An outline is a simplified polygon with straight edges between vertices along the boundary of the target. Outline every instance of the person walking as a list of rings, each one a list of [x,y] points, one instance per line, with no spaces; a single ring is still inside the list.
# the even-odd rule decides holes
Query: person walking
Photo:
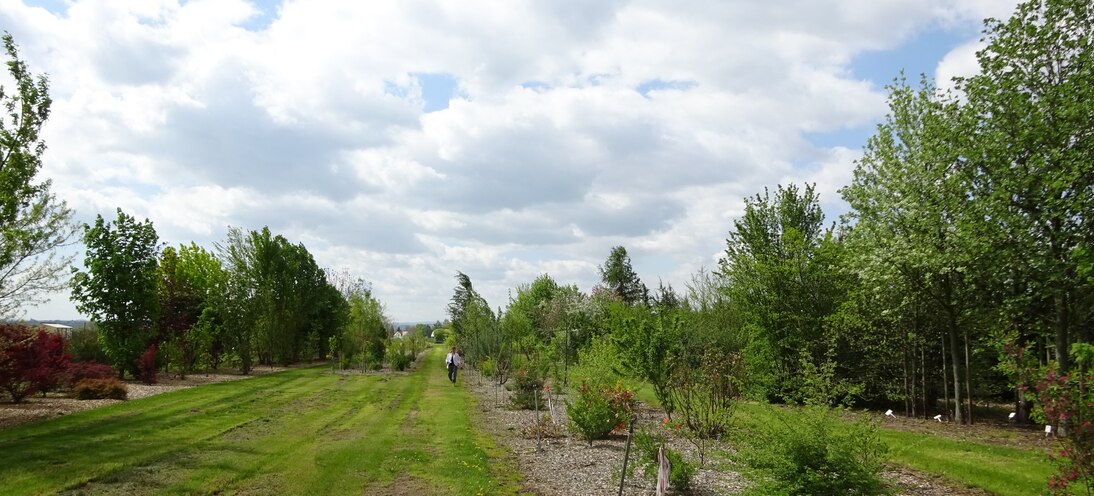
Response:
[[[457,374],[458,368],[462,366],[462,359],[457,351],[456,347],[452,347],[450,352],[447,355],[445,360],[448,372],[448,378],[455,386]]]

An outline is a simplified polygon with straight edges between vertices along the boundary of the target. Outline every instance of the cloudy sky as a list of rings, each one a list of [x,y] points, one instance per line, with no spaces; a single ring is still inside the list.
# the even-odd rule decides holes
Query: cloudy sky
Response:
[[[192,241],[211,249],[232,226],[270,229],[307,246],[321,266],[351,271],[369,281],[396,321],[443,319],[459,271],[464,271],[493,306],[505,306],[508,290],[544,273],[588,291],[612,246],[625,245],[641,278],[652,287],[662,280],[679,288],[701,266],[714,267],[745,198],[779,184],[815,182],[830,222],[847,209],[836,193],[848,180],[863,143],[886,112],[884,86],[902,70],[942,81],[973,71],[983,17],[1008,17],[1017,3],[1010,0],[789,0],[634,1],[226,0],[0,0],[0,29],[12,33],[32,71],[49,74],[54,107],[44,133],[48,148],[42,173],[85,223],[100,213],[112,220],[116,208],[152,221],[162,240],[173,245]],[[32,319],[80,318],[64,293],[26,314]]]

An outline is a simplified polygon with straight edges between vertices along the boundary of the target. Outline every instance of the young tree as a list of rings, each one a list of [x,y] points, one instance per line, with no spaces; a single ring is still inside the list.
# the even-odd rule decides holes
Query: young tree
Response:
[[[158,236],[150,220],[139,222],[119,209],[114,224],[105,221],[101,215],[97,216],[94,226],[84,225],[84,241],[87,248],[84,262],[87,272],[74,270],[72,297],[80,311],[88,315],[97,323],[99,339],[120,375],[127,371],[137,375],[137,359],[154,339],[159,312],[159,304],[157,263],[159,250]]]
[[[628,305],[647,304],[649,299],[648,290],[632,267],[631,262],[626,250],[623,246],[614,246],[604,264],[598,267],[603,285]]]
[[[72,220],[72,212],[63,201],[58,201],[49,191],[50,181],[35,183],[34,179],[40,168],[45,145],[39,137],[41,127],[49,117],[51,102],[48,92],[48,82],[45,77],[32,75],[18,56],[17,48],[11,36],[5,33],[3,41],[9,60],[7,64],[9,73],[16,84],[15,92],[10,94],[0,85],[0,102],[6,114],[0,117],[0,317],[15,316],[24,305],[43,302],[44,295],[64,287],[64,279],[72,257],[57,256],[56,249],[66,244],[75,236],[77,229]]]
[[[797,395],[798,370],[803,352],[819,363],[825,355],[824,322],[844,298],[837,264],[833,262],[832,232],[823,228],[823,216],[814,187],[810,185],[800,192],[796,186],[779,187],[773,198],[768,192],[746,200],[744,217],[734,222],[734,230],[729,233],[725,255],[720,261],[720,273],[731,284],[726,288],[730,298],[739,310],[750,339],[746,359],[756,392],[774,399],[793,400]]]

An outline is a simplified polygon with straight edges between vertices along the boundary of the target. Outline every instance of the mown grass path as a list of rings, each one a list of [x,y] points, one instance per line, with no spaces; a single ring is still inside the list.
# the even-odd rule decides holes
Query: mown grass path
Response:
[[[449,383],[442,365],[443,350],[435,348],[427,352],[417,370],[408,373],[339,375],[324,368],[308,368],[178,391],[0,431],[0,494],[245,494],[252,495],[311,494],[446,495],[519,493],[519,476],[511,459],[486,435],[475,430],[471,415],[476,407],[470,393]]]

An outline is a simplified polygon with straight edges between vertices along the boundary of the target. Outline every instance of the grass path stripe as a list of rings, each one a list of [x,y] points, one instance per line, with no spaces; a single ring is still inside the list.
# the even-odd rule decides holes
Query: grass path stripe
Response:
[[[129,496],[152,494],[411,494],[494,495],[520,494],[520,477],[510,456],[474,427],[475,404],[468,390],[448,383],[440,347],[428,351],[417,370],[408,373],[339,375],[322,367],[292,370],[253,378],[186,389],[0,431],[0,494],[122,494]]]

